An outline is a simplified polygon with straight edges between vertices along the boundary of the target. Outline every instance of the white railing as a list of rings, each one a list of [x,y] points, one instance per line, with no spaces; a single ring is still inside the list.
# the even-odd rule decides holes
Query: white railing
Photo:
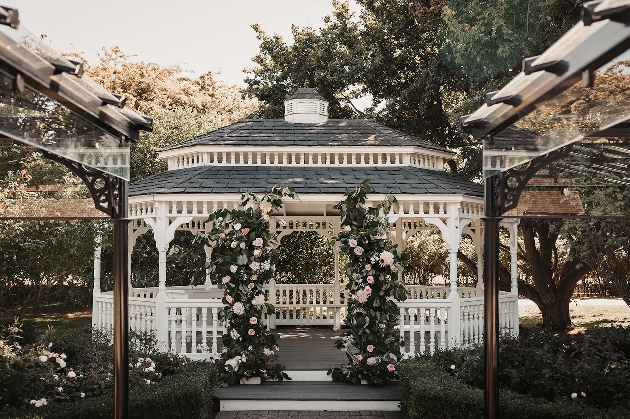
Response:
[[[206,359],[219,356],[222,350],[220,338],[226,326],[218,321],[219,313],[223,308],[220,289],[207,290],[202,287],[171,287],[163,294],[158,294],[158,288],[133,289],[129,298],[129,329],[139,332],[154,332],[163,343],[165,349],[195,359]],[[406,345],[400,350],[405,358],[455,347],[466,347],[482,343],[484,326],[483,293],[480,289],[459,287],[456,295],[451,295],[448,287],[409,286],[414,296],[422,295],[422,298],[412,298],[397,303],[400,311],[399,332]],[[343,286],[332,284],[275,284],[272,280],[265,295],[276,308],[275,315],[265,319],[268,328],[275,328],[279,325],[326,325],[339,328],[346,314],[346,302],[341,295]],[[518,297],[516,293],[500,292],[499,311],[499,326],[502,333],[518,334]],[[94,295],[93,326],[102,330],[111,332],[113,328],[113,296],[111,292]]]
[[[346,302],[340,295],[340,286],[333,284],[277,284],[272,280],[266,290],[266,296],[268,300],[275,308],[275,316],[268,317],[268,328],[274,328],[278,325],[331,325],[335,331],[339,329],[342,321],[345,317]]]
[[[165,331],[164,335],[168,349],[172,352],[194,359],[201,359],[216,358],[220,356],[221,349],[219,345],[219,337],[225,330],[225,325],[219,323],[218,316],[223,307],[221,300],[181,299],[164,299],[164,309],[168,316],[165,325]]]

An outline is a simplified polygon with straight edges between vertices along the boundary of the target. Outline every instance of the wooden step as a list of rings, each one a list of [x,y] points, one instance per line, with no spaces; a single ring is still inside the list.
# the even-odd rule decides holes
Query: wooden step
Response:
[[[393,382],[383,387],[334,382],[314,381],[286,381],[281,383],[275,382],[268,382],[258,385],[240,385],[215,389],[215,396],[219,401],[220,411],[259,411],[263,410],[322,411],[400,411],[399,405],[401,394],[401,383]]]

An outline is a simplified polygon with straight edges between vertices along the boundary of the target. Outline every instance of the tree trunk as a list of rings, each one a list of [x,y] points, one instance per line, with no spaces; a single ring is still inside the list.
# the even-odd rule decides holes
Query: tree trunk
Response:
[[[549,328],[554,332],[565,332],[571,325],[571,319],[569,313],[570,298],[562,297],[557,297],[555,300],[544,303],[538,305],[543,317],[543,327]]]

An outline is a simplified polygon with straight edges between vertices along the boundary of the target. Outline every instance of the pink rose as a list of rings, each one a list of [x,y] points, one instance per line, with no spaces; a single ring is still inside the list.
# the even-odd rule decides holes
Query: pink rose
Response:
[[[367,351],[371,353],[372,351],[373,353],[374,347],[373,345],[372,345],[368,345],[367,347]]]
[[[362,247],[358,246],[357,245],[354,249],[354,253],[357,255],[362,255],[364,251],[364,249]]]
[[[263,218],[264,221],[269,221],[270,217],[268,214],[263,214],[262,218]]]
[[[395,371],[395,366],[392,364],[388,364],[387,367],[388,371],[391,372]]]
[[[230,304],[233,302],[233,298],[229,295],[228,295],[225,297],[227,302]]]
[[[251,317],[249,321],[251,322],[249,323],[253,325],[257,324],[258,319],[256,318],[258,317]]]
[[[243,235],[247,235],[249,232],[249,228],[243,228],[241,231]]]
[[[366,285],[364,292],[365,290],[365,292],[367,295],[371,295],[371,287],[367,286]]]
[[[248,332],[249,335],[251,336],[255,335],[255,333],[254,329],[249,329]]]
[[[391,265],[390,266],[390,270],[393,272],[397,272],[397,269],[395,265],[393,264]]]
[[[362,361],[363,357],[361,355],[357,355],[356,357],[357,361],[360,361],[358,362]]]
[[[370,271],[372,267],[370,266],[372,265],[369,264],[365,265],[365,269],[366,271]]]
[[[255,249],[253,253],[254,255],[254,257],[260,257],[262,254],[262,250],[260,249]]]
[[[371,275],[367,277],[367,282],[371,284],[375,282],[374,281],[373,275],[372,277]]]
[[[357,246],[357,240],[355,239],[349,239],[348,242],[349,247],[353,248]]]
[[[229,282],[231,280],[230,276],[224,276],[222,279],[222,283],[225,284]]]

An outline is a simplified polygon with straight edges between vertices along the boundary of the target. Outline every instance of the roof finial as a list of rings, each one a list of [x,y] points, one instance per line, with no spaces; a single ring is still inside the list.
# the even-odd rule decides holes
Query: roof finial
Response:
[[[307,80],[305,80],[304,84],[304,88],[308,88],[309,86],[309,81]]]

